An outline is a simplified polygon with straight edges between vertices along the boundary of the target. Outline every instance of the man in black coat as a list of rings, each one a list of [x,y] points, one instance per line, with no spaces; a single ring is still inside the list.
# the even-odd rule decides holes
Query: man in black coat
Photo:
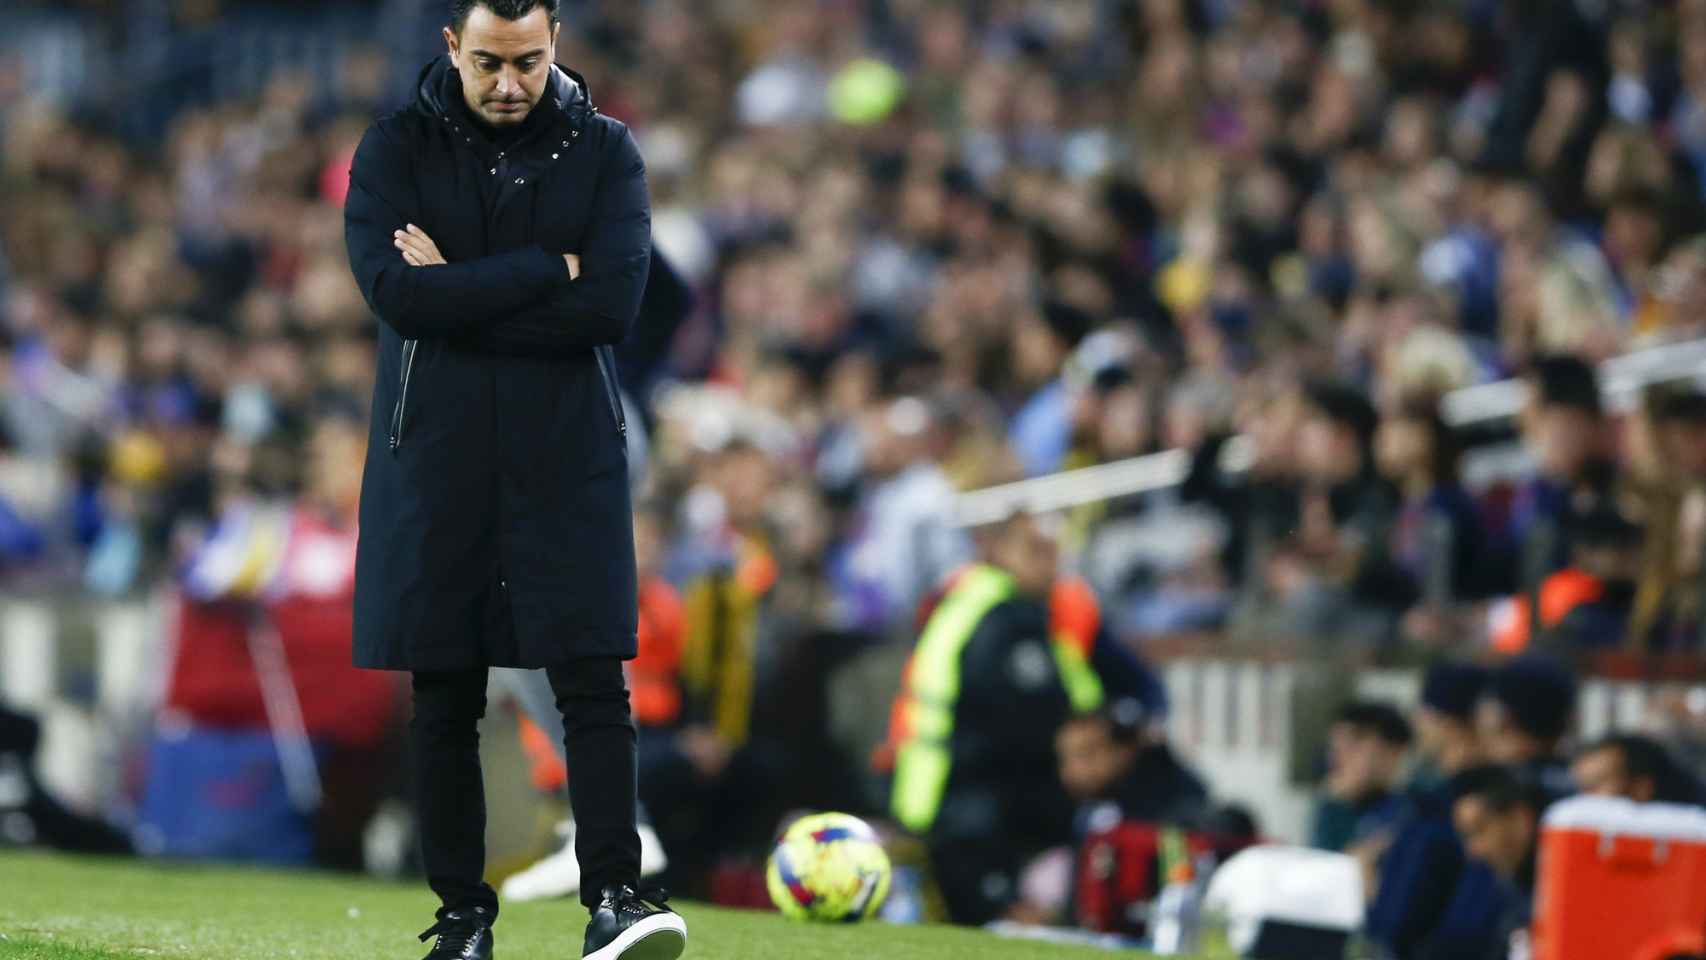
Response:
[[[642,951],[647,958],[673,958],[685,948],[685,925],[652,894],[638,892],[639,843],[635,827],[635,742],[621,660],[635,656],[636,580],[623,417],[610,347],[625,337],[640,307],[650,258],[650,211],[643,162],[628,129],[593,108],[585,81],[555,65],[558,0],[452,0],[446,55],[424,67],[413,104],[376,121],[354,156],[345,216],[350,263],[363,294],[379,319],[379,364],[361,504],[354,621],[354,658],[359,667],[412,671],[416,705],[410,734],[425,870],[441,902],[430,958],[490,958],[498,897],[484,881],[484,802],[476,726],[484,711],[488,666],[544,668],[563,716],[584,901],[592,915],[583,955],[604,960]]]

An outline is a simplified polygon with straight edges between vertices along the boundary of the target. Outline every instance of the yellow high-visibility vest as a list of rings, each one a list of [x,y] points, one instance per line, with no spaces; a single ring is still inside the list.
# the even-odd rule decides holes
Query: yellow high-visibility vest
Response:
[[[917,833],[927,832],[935,821],[952,768],[950,740],[954,729],[954,713],[961,685],[961,656],[980,622],[992,609],[1015,594],[1012,575],[989,565],[975,565],[964,572],[927,622],[911,663],[904,705],[907,735],[897,751],[891,806],[893,815],[904,826]],[[1051,646],[1060,679],[1076,712],[1098,709],[1103,699],[1102,685],[1079,648],[1066,637],[1054,637]]]

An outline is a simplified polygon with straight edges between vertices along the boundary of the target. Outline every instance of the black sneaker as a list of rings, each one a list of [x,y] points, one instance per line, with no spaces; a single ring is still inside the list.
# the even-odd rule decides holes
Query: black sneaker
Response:
[[[684,919],[664,906],[669,894],[661,890],[651,889],[640,892],[624,885],[603,888],[601,904],[594,910],[587,928],[583,951],[584,960],[675,960],[684,952],[686,945],[686,925]]]
[[[420,934],[419,939],[423,942],[436,935],[437,940],[424,960],[490,960],[493,956],[493,933],[490,926],[492,918],[486,908],[476,907],[469,910],[445,912],[432,927]]]

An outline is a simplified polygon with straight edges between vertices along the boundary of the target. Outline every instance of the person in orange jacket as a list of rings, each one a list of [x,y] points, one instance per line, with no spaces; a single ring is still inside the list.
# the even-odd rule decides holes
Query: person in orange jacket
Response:
[[[1634,605],[1643,539],[1643,529],[1609,507],[1593,511],[1570,525],[1572,565],[1545,578],[1538,591],[1540,640],[1548,647],[1563,652],[1609,649],[1625,644]],[[1496,603],[1489,613],[1491,643],[1498,652],[1515,655],[1533,646],[1537,635],[1529,597],[1516,596]]]

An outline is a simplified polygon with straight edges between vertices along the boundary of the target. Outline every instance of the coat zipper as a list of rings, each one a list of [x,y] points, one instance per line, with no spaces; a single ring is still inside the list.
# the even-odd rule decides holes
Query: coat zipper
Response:
[[[614,385],[613,375],[607,364],[606,347],[595,347],[594,352],[600,375],[610,407],[612,415],[622,436],[626,437],[626,423],[620,400]]]
[[[390,449],[394,452],[399,448],[409,385],[414,361],[418,346],[418,340],[410,339],[403,342],[403,365],[400,377],[400,395],[393,412],[389,440]]]

